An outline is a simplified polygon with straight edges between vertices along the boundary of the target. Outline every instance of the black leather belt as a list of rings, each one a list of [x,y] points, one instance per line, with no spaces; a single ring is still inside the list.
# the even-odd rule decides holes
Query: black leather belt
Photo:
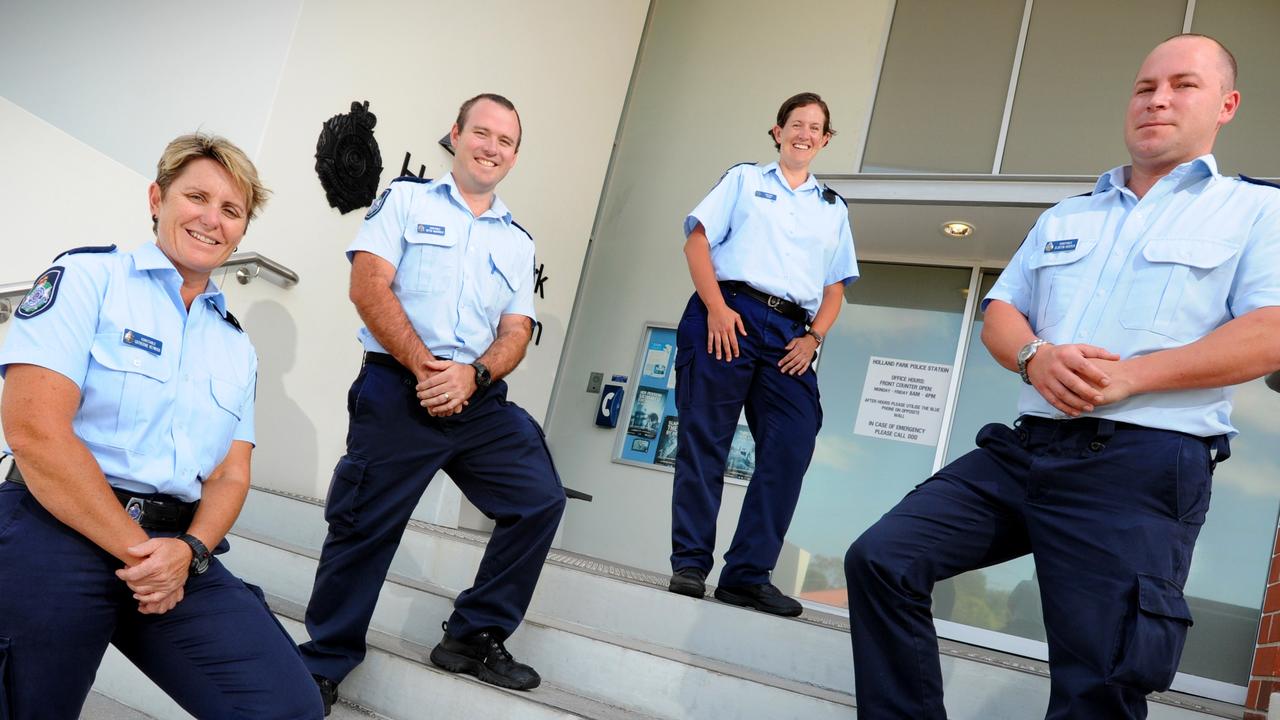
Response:
[[[807,326],[809,320],[807,311],[801,306],[791,301],[765,293],[742,281],[721,281],[719,284],[722,289],[732,292],[743,294],[756,300],[789,319]]]
[[[182,532],[188,529],[200,502],[185,502],[171,496],[160,494],[139,495],[113,487],[113,492],[118,500],[132,518],[144,529],[168,532]],[[6,473],[6,481],[25,486],[26,484],[15,462]]]
[[[364,352],[364,363],[378,365],[396,370],[416,380],[416,376],[390,354],[370,351]]]

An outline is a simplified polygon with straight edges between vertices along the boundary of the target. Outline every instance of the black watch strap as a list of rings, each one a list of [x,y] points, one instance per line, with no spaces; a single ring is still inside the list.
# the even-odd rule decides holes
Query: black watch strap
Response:
[[[207,571],[210,563],[211,553],[201,540],[187,533],[184,533],[177,536],[177,538],[187,544],[192,551],[193,557],[188,571],[192,575],[200,575]]]
[[[482,363],[478,361],[472,363],[475,373],[475,379],[478,390],[485,390],[492,384],[492,378],[489,369]]]

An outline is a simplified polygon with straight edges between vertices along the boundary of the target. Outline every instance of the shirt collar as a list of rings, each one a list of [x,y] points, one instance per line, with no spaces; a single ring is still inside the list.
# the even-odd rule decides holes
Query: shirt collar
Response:
[[[1214,156],[1210,153],[1198,157],[1176,167],[1165,177],[1171,178],[1180,186],[1207,178],[1216,178],[1221,176]],[[1131,170],[1130,164],[1114,168],[1101,175],[1093,189],[1093,194],[1101,194],[1112,189],[1122,189],[1126,186]]]
[[[462,208],[467,209],[470,213],[470,209],[465,200],[457,189],[455,181],[451,172],[446,174],[436,181],[435,186],[446,188],[451,198]],[[499,196],[495,193],[492,200],[491,207],[479,217],[494,217],[506,223],[510,224],[512,217],[510,212]]]
[[[175,276],[180,275],[172,262],[157,245],[156,241],[141,245],[130,253],[133,259],[135,267],[138,271],[148,271],[159,270],[172,272]],[[226,316],[226,303],[224,295],[211,276],[205,289],[201,296],[207,298],[222,316]]]
[[[813,172],[809,172],[808,176],[804,182],[799,186],[793,189],[792,192],[797,193],[808,191],[819,191],[820,187]],[[791,189],[785,177],[782,173],[780,167],[779,162],[774,161],[764,167],[764,174],[773,173],[779,182],[789,189]]]

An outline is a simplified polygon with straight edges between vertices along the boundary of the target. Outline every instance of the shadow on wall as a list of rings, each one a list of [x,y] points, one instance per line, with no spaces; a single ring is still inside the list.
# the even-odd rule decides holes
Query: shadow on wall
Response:
[[[254,455],[254,484],[311,495],[316,484],[318,445],[316,428],[297,403],[287,394],[283,377],[295,366],[297,350],[297,328],[293,317],[282,304],[272,301],[259,301],[250,307],[243,324],[258,352],[259,362],[256,407],[256,430],[257,444]]]

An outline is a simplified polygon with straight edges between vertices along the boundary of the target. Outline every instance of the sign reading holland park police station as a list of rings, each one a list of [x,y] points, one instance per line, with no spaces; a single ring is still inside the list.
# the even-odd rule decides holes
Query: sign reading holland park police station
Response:
[[[951,366],[872,356],[869,362],[854,429],[855,434],[884,439],[935,446],[939,437],[943,411],[947,396],[951,371]]]

